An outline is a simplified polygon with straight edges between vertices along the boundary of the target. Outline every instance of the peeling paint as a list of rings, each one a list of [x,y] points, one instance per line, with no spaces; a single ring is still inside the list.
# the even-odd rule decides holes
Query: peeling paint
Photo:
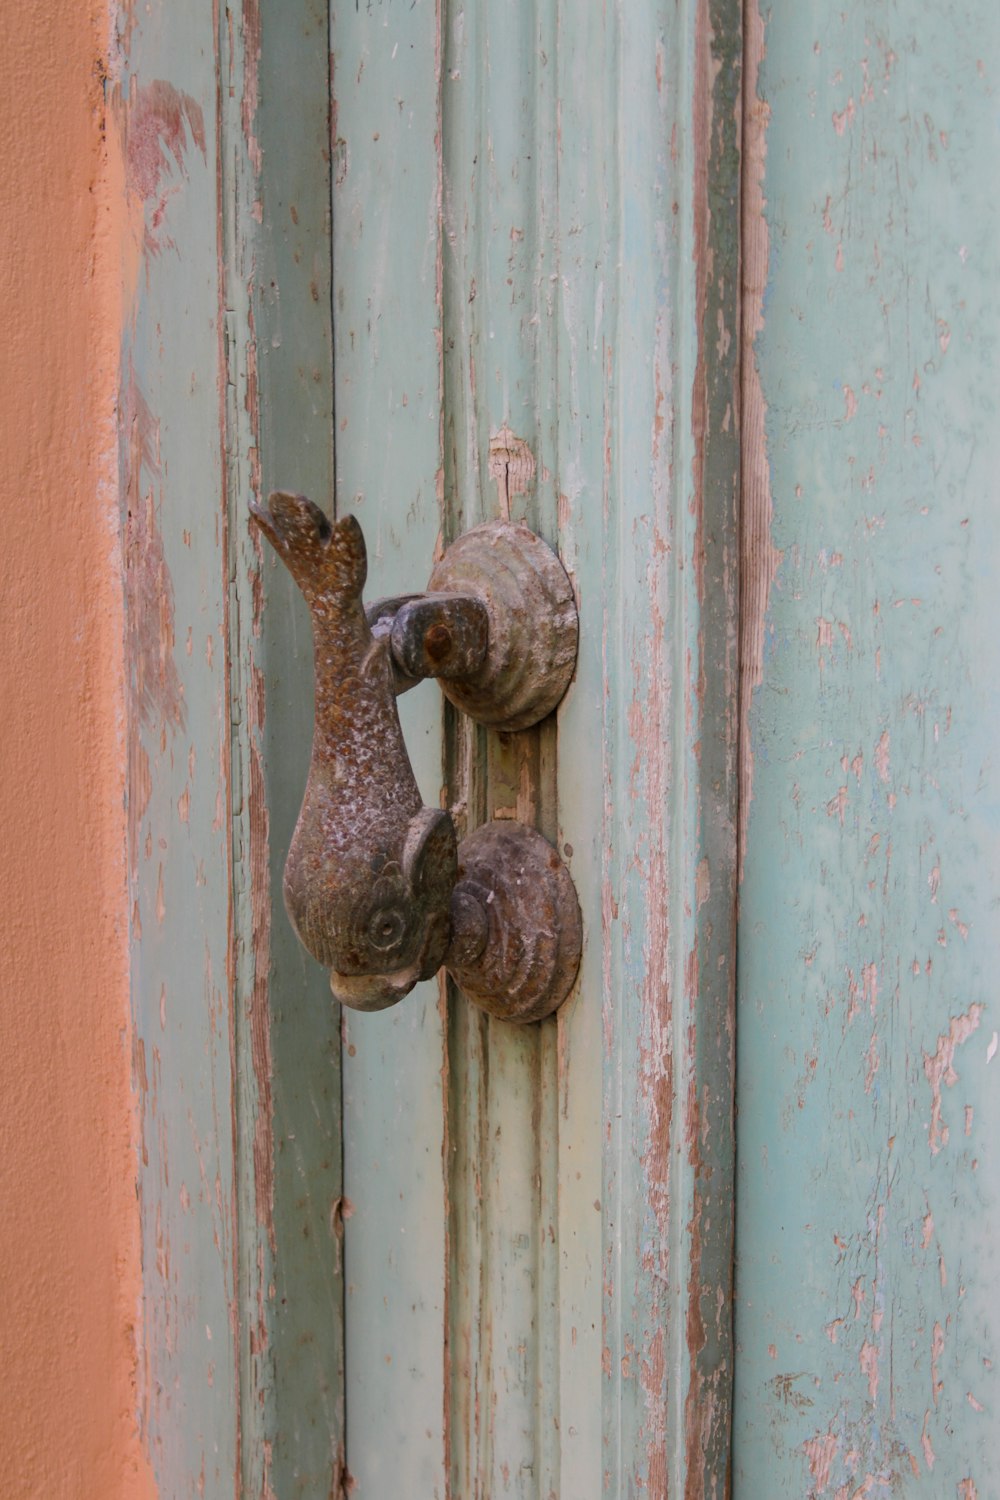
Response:
[[[203,109],[192,96],[160,78],[141,85],[133,74],[130,83],[127,107],[124,112],[126,185],[144,208],[144,243],[147,253],[156,255],[166,248],[176,248],[174,240],[164,227],[169,199],[179,186],[175,179],[186,176],[186,155],[192,143],[207,161],[207,144]]]
[[[750,714],[753,695],[763,682],[765,625],[770,594],[782,557],[771,541],[773,508],[765,426],[766,406],[754,344],[764,325],[763,311],[770,256],[764,189],[770,105],[759,95],[759,74],[765,55],[765,27],[758,0],[747,0],[744,15],[742,166],[741,405],[741,541],[740,545],[739,878],[742,883],[753,782],[753,751]]]
[[[950,1136],[948,1125],[942,1122],[942,1085],[951,1089],[958,1081],[958,1075],[954,1067],[955,1048],[965,1043],[979,1025],[984,1005],[974,1002],[967,1012],[951,1019],[948,1031],[938,1037],[934,1054],[923,1053],[924,1073],[931,1090],[931,1111],[928,1140],[931,1152],[935,1155],[948,1144]]]
[[[821,1494],[829,1487],[831,1466],[838,1450],[838,1439],[831,1432],[811,1439],[803,1444],[803,1450],[809,1462],[809,1468],[817,1494]]]
[[[157,523],[153,484],[159,472],[158,428],[133,376],[123,398],[123,427],[128,443],[127,515],[125,531],[125,578],[128,606],[126,617],[126,643],[132,700],[138,720],[147,729],[165,726],[174,731],[184,728],[185,712],[182,686],[175,661],[174,592]],[[142,473],[149,475],[149,485],[143,490]]]
[[[783,0],[764,9],[766,50],[755,5],[747,7],[744,354],[761,386],[745,406],[747,499],[760,548],[749,588],[769,592],[762,611],[744,593],[744,672],[761,663],[761,685],[744,684],[753,767],[743,755],[743,876],[740,892],[738,1367],[733,1475],[748,1494],[939,1497],[961,1493],[966,1477],[991,1471],[986,1424],[969,1397],[990,1411],[994,1334],[987,1246],[997,1211],[997,1119],[985,1061],[994,1025],[989,979],[998,923],[989,873],[997,865],[992,682],[997,678],[990,584],[1000,539],[991,486],[998,462],[996,427],[979,394],[995,385],[996,299],[980,263],[998,236],[996,201],[981,194],[995,122],[976,63],[999,15],[985,0],[892,12],[868,2],[837,14]],[[808,1406],[776,1401],[769,1345],[794,1349]],[[769,527],[754,492],[755,400],[770,487]],[[768,150],[760,179],[754,161],[765,124]],[[765,232],[771,262],[753,285]]]
[[[534,456],[527,442],[512,431],[508,424],[504,423],[490,438],[489,449],[489,475],[496,482],[500,517],[508,520],[512,519],[511,500],[517,496],[530,494],[533,486],[536,464]]]

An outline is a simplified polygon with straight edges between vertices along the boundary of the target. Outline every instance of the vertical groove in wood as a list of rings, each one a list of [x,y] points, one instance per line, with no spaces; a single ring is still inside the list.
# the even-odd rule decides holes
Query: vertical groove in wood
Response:
[[[560,0],[556,16],[556,129],[558,261],[553,310],[558,336],[555,402],[557,433],[555,475],[560,550],[574,586],[580,612],[581,636],[574,684],[559,710],[559,846],[573,873],[584,916],[584,950],[577,990],[557,1016],[559,1324],[560,1389],[556,1408],[561,1450],[561,1485],[556,1494],[594,1500],[603,1492],[602,1474],[607,1462],[602,1422],[602,1226],[613,1208],[603,1185],[602,1162],[605,1148],[603,995],[607,992],[601,934],[604,811],[609,794],[605,783],[606,717],[611,702],[604,637],[605,602],[616,586],[616,551],[610,544],[605,462],[609,428],[605,401],[606,351],[618,217],[609,101],[617,64],[614,26],[605,12]]]
[[[544,3],[525,7],[446,8],[443,119],[446,534],[451,536],[486,517],[511,515],[555,540],[554,388],[555,326],[550,314],[554,249],[555,7]],[[558,1314],[557,1134],[554,1125],[556,1022],[521,1032],[500,1023],[454,1016],[450,1035],[452,1076],[473,1080],[480,1110],[459,1109],[451,1123],[456,1147],[450,1193],[453,1246],[450,1333],[453,1348],[479,1347],[476,1367],[454,1365],[450,1402],[452,1496],[502,1492],[533,1497],[559,1492],[558,1426],[550,1407],[558,1384],[557,1341],[548,1335]],[[493,816],[515,816],[553,836],[556,830],[555,723],[515,736],[480,736],[487,769],[453,785],[453,795],[468,809],[469,827]],[[480,1288],[475,1303],[462,1293],[470,1275]]]
[[[364,530],[368,549],[367,597],[420,590],[428,579],[441,527],[440,176],[438,153],[441,54],[438,9],[430,0],[403,7],[334,0],[330,7],[333,63],[333,241],[337,512],[355,512]],[[447,1076],[444,1025],[436,982],[418,986],[402,1005],[382,1014],[344,1013],[344,1067],[347,1464],[361,1495],[411,1494],[442,1500],[445,1492],[445,1353],[446,1197],[442,1163]],[[441,694],[428,682],[399,702],[406,742],[425,803],[437,806],[442,798]]]
[[[609,230],[601,331],[605,415],[605,769],[604,854],[605,1028],[604,1492],[696,1496],[726,1492],[732,1351],[730,1326],[735,800],[738,167],[739,15],[735,5],[687,4],[612,11],[604,54],[617,60],[607,109]]]
[[[758,78],[764,54],[764,24],[758,0],[744,0],[744,73],[742,123],[741,251],[741,503],[739,755],[739,879],[742,873],[753,784],[753,750],[750,734],[750,713],[753,694],[762,682],[766,619],[770,591],[780,559],[771,544],[772,502],[765,433],[765,404],[753,345],[763,326],[763,305],[769,254],[769,235],[763,196],[769,106],[758,94]]]
[[[328,504],[333,489],[330,282],[328,13],[324,0],[298,0],[291,6],[265,0],[220,13],[223,159],[223,263],[226,298],[226,430],[232,752],[232,805],[240,1374],[241,1487],[244,1495],[323,1500],[339,1489],[343,1455],[343,1319],[339,1028],[325,978],[302,952],[290,928],[281,900],[281,872],[302,792],[311,728],[311,651],[307,618],[296,591],[249,530],[247,504],[277,486],[302,490]]]
[[[448,1496],[475,1495],[486,1411],[481,1377],[488,1359],[490,1331],[486,1321],[483,1206],[484,1144],[488,1133],[485,1114],[489,1085],[486,1015],[465,1003],[449,982],[447,1040],[449,1067],[447,1107],[449,1153],[445,1163],[448,1199],[447,1323],[445,1333],[450,1352],[447,1388],[444,1393],[446,1430],[448,1438]],[[453,806],[459,837],[485,820],[485,783],[481,772],[486,732],[448,706],[446,713],[446,767],[449,788],[464,788],[464,796]]]

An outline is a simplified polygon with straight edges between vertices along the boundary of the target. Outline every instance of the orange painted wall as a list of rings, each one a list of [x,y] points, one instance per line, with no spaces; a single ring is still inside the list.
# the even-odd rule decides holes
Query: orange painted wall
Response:
[[[124,847],[122,619],[116,478],[115,405],[121,304],[119,247],[123,201],[116,164],[105,157],[100,59],[106,48],[108,11],[98,0],[52,0],[43,10],[11,0],[0,6],[0,45],[5,77],[0,102],[0,536],[0,702],[3,706],[0,810],[4,855],[0,868],[0,1413],[0,1492],[11,1500],[137,1500],[155,1492],[136,1429],[141,1310],[129,1041]]]

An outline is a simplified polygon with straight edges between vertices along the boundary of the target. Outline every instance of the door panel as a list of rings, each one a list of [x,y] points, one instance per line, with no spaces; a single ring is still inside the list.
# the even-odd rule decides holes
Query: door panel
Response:
[[[993,744],[1000,705],[994,583],[1000,558],[996,260],[998,197],[996,81],[1000,16],[994,4],[831,7],[778,0],[748,30],[747,313],[754,344],[745,421],[747,553],[756,592],[745,591],[745,661],[758,667],[744,771],[751,796],[740,901],[737,1353],[734,1476],[737,1495],[985,1496],[995,1491],[997,1222],[1000,1205],[995,970],[1000,797]]]
[[[438,212],[439,50],[432,13],[426,6],[343,5],[332,7],[334,158],[333,212],[334,346],[337,510],[354,510],[365,532],[369,558],[367,598],[421,590],[427,581],[441,527],[440,337]],[[348,1467],[361,1495],[445,1495],[444,1437],[446,1195],[442,1166],[445,1074],[444,1014],[437,981],[419,986],[402,1005],[382,1015],[343,1013],[345,1229]],[[441,801],[440,694],[432,683],[400,700],[406,741],[424,801],[433,807]]]
[[[371,595],[423,586],[436,547],[486,517],[524,519],[560,548],[578,594],[583,629],[577,677],[557,719],[521,735],[493,736],[445,714],[431,684],[401,705],[425,800],[453,805],[461,829],[508,815],[536,824],[567,855],[584,905],[585,952],[579,985],[555,1020],[521,1031],[473,1013],[459,996],[426,986],[388,1015],[344,1019],[348,1467],[360,1494],[587,1496],[721,1490],[727,1465],[733,946],[737,383],[738,13],[733,5],[575,7],[541,0],[536,5],[332,5],[336,139],[333,194],[338,508],[355,510],[369,537]]]
[[[234,893],[235,1066],[238,1080],[237,1116],[240,1344],[240,1484],[245,1495],[310,1500],[340,1487],[344,1460],[341,1080],[339,1018],[330,1005],[328,983],[297,942],[284,910],[280,878],[300,803],[311,738],[312,666],[308,619],[293,584],[247,525],[248,499],[290,482],[309,493],[328,493],[333,476],[329,181],[329,73],[325,0],[283,0],[222,17],[221,68],[239,84],[225,94],[222,117],[227,361],[229,595]]]
[[[343,1435],[339,1021],[330,1008],[328,983],[293,940],[281,903],[280,876],[308,762],[311,704],[309,628],[288,580],[264,559],[247,526],[247,499],[261,488],[290,480],[321,495],[332,487],[327,14],[309,0],[233,10],[177,1],[119,11],[121,53],[109,89],[111,123],[120,131],[133,236],[123,248],[125,295],[120,420],[126,614],[130,938],[144,1291],[139,1334],[143,1432],[162,1499],[246,1496],[325,1497],[342,1489]]]

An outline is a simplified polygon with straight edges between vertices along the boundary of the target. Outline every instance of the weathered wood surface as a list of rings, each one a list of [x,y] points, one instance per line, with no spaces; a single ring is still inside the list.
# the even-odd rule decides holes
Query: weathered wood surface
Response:
[[[727,1481],[734,826],[739,8],[729,0],[631,6],[392,4],[301,1],[211,14],[186,4],[120,13],[122,56],[109,85],[134,222],[121,410],[129,691],[129,864],[145,1282],[144,1427],[163,1495],[385,1496],[722,1495]],[[733,1478],[736,1494],[986,1496],[992,1478],[997,1113],[988,969],[996,934],[997,792],[991,745],[999,662],[989,607],[1000,542],[996,494],[996,81],[1000,15],[984,1],[890,13],[866,0],[837,12],[786,1],[748,12],[744,198],[743,857],[740,940],[739,1364]],[[245,531],[245,499],[276,484],[333,494],[331,299],[336,327],[337,506],[358,511],[372,542],[371,592],[421,587],[440,543],[486,516],[525,518],[559,547],[578,591],[583,629],[577,677],[555,725],[504,739],[445,718],[431,683],[403,700],[405,727],[425,800],[454,803],[461,823],[517,814],[559,842],[575,873],[588,937],[578,990],[555,1020],[525,1032],[486,1019],[432,985],[387,1016],[351,1017],[345,1028],[345,1198],[340,1181],[339,1025],[322,974],[300,954],[275,895],[308,759],[310,645],[305,611]],[[344,1473],[341,1235],[347,1240],[347,1477]],[[336,239],[330,280],[330,139]],[[327,19],[336,73],[329,119]]]
[[[142,1425],[162,1495],[232,1496],[236,1471],[236,1290],[233,1024],[230,933],[232,874],[229,810],[229,710],[226,527],[220,423],[221,341],[217,193],[216,40],[209,13],[188,7],[141,18],[126,10],[120,17],[126,56],[114,85],[113,114],[123,139],[135,241],[127,259],[138,259],[126,325],[120,421],[128,671],[128,803],[132,994],[141,1150],[144,1379]]]
[[[341,1482],[339,1233],[347,1222],[349,1468],[360,1493],[564,1495],[722,1493],[726,1482],[733,827],[738,16],[731,5],[589,9],[339,6],[333,13],[337,495],[373,532],[372,592],[420,586],[443,539],[508,510],[556,541],[574,578],[584,625],[578,674],[555,728],[499,739],[445,718],[430,684],[402,706],[426,801],[445,797],[467,823],[516,813],[566,849],[583,902],[589,941],[578,992],[555,1021],[526,1033],[486,1020],[431,985],[390,1017],[351,1017],[347,1027],[347,1201],[340,1199],[336,1016],[272,902],[307,760],[309,647],[304,613],[243,530],[242,499],[275,483],[332,492],[324,16],[313,7],[228,18],[196,47],[190,16],[132,20],[118,103],[143,254],[125,363],[123,470],[127,500],[134,977],[144,1130],[149,1433],[164,1492],[314,1494]],[[740,1352],[735,1492],[989,1494],[993,1343],[991,1224],[997,1216],[995,1038],[986,983],[993,924],[996,808],[990,738],[997,674],[988,598],[998,550],[991,265],[996,226],[993,11],[889,17],[862,3],[843,13],[772,7],[766,36],[750,10],[746,215],[743,663],[748,681],[741,945]]]
[[[332,5],[334,147],[333,174],[336,473],[338,515],[353,509],[365,532],[369,561],[367,598],[421,590],[428,579],[440,527],[440,352],[438,206],[438,47],[433,6]],[[381,1014],[344,1013],[344,1174],[349,1216],[345,1218],[347,1463],[359,1495],[419,1494],[428,1500],[445,1495],[443,1447],[446,1205],[442,1167],[444,1066],[443,1021],[437,981],[419,985],[399,1007]],[[428,682],[399,702],[406,743],[425,805],[441,801],[440,692]]]
[[[112,116],[122,132],[135,237],[130,248],[121,425],[129,673],[129,796],[132,971],[142,1155],[145,1380],[142,1419],[162,1495],[326,1497],[339,1490],[342,1465],[339,1028],[325,981],[300,954],[280,909],[280,871],[308,759],[311,666],[307,626],[281,576],[265,575],[247,527],[246,500],[262,486],[290,478],[321,496],[332,493],[327,15],[306,1],[220,12],[186,4],[121,11],[121,68],[112,81]]]
[[[328,15],[323,0],[266,0],[222,20],[220,77],[237,81],[223,96],[223,173],[230,555],[230,660],[232,673],[235,981],[238,1162],[241,1493],[266,1500],[324,1500],[341,1492],[344,1458],[340,1018],[325,975],[303,954],[287,919],[281,893],[282,870],[300,804],[312,731],[312,643],[307,611],[248,525],[248,501],[288,485],[332,505],[333,457]]]
[[[748,641],[762,676],[750,710],[749,815],[740,919],[738,1293],[734,1492],[749,1496],[985,1497],[997,1493],[997,1227],[1000,1222],[1000,1100],[996,1080],[1000,782],[995,753],[1000,675],[995,597],[1000,555],[997,284],[1000,13],[992,0],[887,7],[864,0],[840,7],[775,0],[748,33],[748,315],[755,336],[747,426],[747,515],[756,539]]]
[[[469,827],[499,813],[535,823],[567,853],[582,899],[587,945],[578,990],[555,1020],[525,1032],[486,1019],[429,986],[389,1014],[346,1018],[345,1109],[348,1466],[359,1493],[523,1497],[722,1493],[728,1460],[729,1307],[734,828],[739,7],[729,3],[608,7],[606,14],[571,5],[332,4],[334,69],[334,278],[338,508],[355,509],[369,536],[371,594],[422,587],[438,541],[497,514],[526,520],[560,548],[579,594],[583,635],[577,677],[556,723],[517,736],[493,737],[448,718],[443,772],[440,701],[429,683],[402,702],[424,800],[446,798]]]

